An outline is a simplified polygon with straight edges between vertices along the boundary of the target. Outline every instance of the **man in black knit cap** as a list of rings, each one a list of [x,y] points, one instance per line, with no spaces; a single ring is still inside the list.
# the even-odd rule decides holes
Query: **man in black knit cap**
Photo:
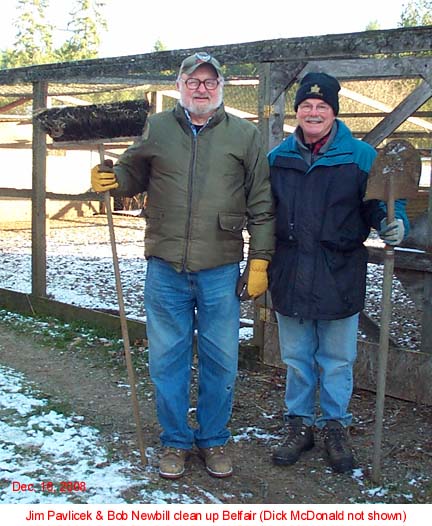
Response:
[[[353,389],[353,367],[356,357],[359,312],[364,308],[368,252],[364,244],[373,226],[387,244],[397,245],[401,242],[408,228],[404,200],[396,201],[396,220],[386,225],[386,204],[377,200],[365,200],[368,175],[376,155],[372,146],[355,138],[345,124],[338,118],[340,85],[337,79],[324,73],[308,73],[302,80],[296,94],[294,107],[298,124],[295,132],[269,153],[272,186],[276,207],[276,251],[269,270],[271,296],[278,322],[281,357],[287,367],[285,402],[285,440],[273,453],[273,463],[280,465],[293,465],[303,452],[314,447],[314,426],[323,431],[324,443],[331,467],[338,473],[353,469],[354,459],[348,440],[347,430],[353,419],[348,409]],[[319,390],[319,411],[315,409]]]

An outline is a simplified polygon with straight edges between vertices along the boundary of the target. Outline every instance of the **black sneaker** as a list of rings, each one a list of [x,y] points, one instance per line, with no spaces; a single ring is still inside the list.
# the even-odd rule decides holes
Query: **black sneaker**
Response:
[[[352,470],[354,466],[354,459],[353,454],[348,442],[347,430],[337,421],[332,420],[327,422],[326,426],[324,428],[324,443],[326,451],[328,455],[330,465],[335,472],[342,473]]]
[[[286,421],[286,429],[287,435],[281,446],[280,446],[273,452],[272,457],[273,463],[277,465],[291,465],[297,462],[302,452],[312,449],[314,445],[314,437],[312,428],[304,424],[302,417],[296,416],[289,416]]]

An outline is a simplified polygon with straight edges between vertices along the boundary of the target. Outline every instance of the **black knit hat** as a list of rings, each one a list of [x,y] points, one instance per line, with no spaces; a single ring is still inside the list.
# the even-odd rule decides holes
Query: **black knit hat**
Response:
[[[294,106],[296,112],[300,103],[306,99],[311,98],[321,99],[332,107],[335,115],[337,115],[339,111],[339,106],[338,93],[341,87],[337,79],[325,73],[315,72],[310,72],[304,76],[300,83],[295,99]]]

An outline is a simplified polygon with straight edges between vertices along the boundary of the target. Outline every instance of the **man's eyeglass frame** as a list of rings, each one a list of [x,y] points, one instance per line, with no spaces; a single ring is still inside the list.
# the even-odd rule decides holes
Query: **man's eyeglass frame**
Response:
[[[193,90],[198,90],[202,83],[206,89],[210,91],[216,90],[219,85],[221,81],[218,79],[206,79],[202,80],[195,78],[189,78],[185,80],[181,79],[185,84],[188,89]]]

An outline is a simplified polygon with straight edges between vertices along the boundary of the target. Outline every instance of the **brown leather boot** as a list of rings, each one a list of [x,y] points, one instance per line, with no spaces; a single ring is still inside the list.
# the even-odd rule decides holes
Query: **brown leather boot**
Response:
[[[187,458],[189,454],[189,450],[167,447],[163,451],[160,459],[159,466],[159,474],[162,478],[171,479],[175,479],[180,478],[184,474],[185,470],[185,463]]]
[[[233,468],[231,459],[226,452],[224,446],[215,446],[208,448],[199,448],[199,454],[204,460],[207,472],[212,476],[218,478],[223,478],[231,476],[233,471]]]

